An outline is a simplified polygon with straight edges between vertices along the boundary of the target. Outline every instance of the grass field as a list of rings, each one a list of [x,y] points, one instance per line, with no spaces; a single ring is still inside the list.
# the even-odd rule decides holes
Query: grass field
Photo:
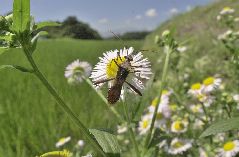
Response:
[[[0,131],[0,156],[9,157],[28,157],[38,155],[51,150],[55,150],[55,144],[58,139],[65,136],[71,136],[73,140],[69,146],[72,147],[76,144],[77,140],[82,139],[81,134],[75,124],[71,122],[58,106],[55,101],[48,92],[35,77],[29,74],[24,74],[12,69],[12,70],[7,69],[0,72],[0,128],[2,128]],[[95,93],[87,84],[83,83],[77,86],[70,86],[64,77],[64,69],[68,64],[77,59],[88,61],[94,65],[104,51],[123,47],[122,42],[118,41],[95,41],[62,39],[62,40],[41,41],[38,46],[37,50],[34,55],[37,63],[44,74],[71,107],[78,115],[87,127],[102,128],[109,128],[115,125],[114,117]],[[15,64],[28,66],[25,56],[20,50],[14,50],[0,56],[0,64]],[[130,41],[126,44],[133,46],[137,49],[142,45],[142,41]]]

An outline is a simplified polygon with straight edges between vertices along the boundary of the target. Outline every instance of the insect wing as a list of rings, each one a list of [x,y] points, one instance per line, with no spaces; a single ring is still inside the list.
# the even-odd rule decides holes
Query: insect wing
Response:
[[[117,84],[113,86],[109,89],[107,98],[109,103],[111,104],[115,104],[119,99],[121,94],[122,85]]]

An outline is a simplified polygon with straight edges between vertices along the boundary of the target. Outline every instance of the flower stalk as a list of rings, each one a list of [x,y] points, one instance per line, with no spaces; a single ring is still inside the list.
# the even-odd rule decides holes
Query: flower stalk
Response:
[[[32,51],[28,44],[22,43],[21,44],[25,55],[32,67],[34,72],[33,73],[42,83],[53,97],[54,97],[57,102],[70,118],[70,119],[76,123],[76,124],[80,129],[83,134],[86,138],[97,151],[104,157],[108,157],[108,155],[103,151],[101,147],[94,138],[89,131],[84,125],[78,118],[76,114],[72,111],[64,101],[59,95],[56,91],[50,84],[41,72],[37,66],[33,58],[32,57]]]
[[[161,99],[162,92],[166,85],[166,81],[168,68],[169,64],[170,56],[173,51],[173,49],[167,45],[165,48],[166,56],[164,64],[162,76],[162,80],[161,84],[159,88],[159,93],[158,97],[159,103]],[[158,102],[154,110],[152,121],[150,127],[149,132],[146,138],[145,145],[145,147],[148,147],[150,141],[152,137],[153,130],[156,119],[157,113],[159,106],[160,103],[159,104]]]

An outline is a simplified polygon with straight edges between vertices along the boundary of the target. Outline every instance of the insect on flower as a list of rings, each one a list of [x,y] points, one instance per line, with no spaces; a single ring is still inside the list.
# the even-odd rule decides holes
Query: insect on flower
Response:
[[[139,95],[142,96],[142,95],[141,91],[137,88],[143,89],[144,87],[142,81],[139,79],[149,79],[148,75],[152,74],[151,72],[150,63],[147,58],[143,59],[142,58],[143,56],[141,52],[138,53],[134,55],[133,52],[133,48],[131,47],[128,49],[124,48],[119,51],[117,50],[111,51],[104,53],[104,57],[102,59],[100,56],[100,61],[93,70],[91,77],[93,80],[93,84],[98,87],[101,87],[104,83],[108,82],[109,83],[109,87],[107,99],[110,104],[115,104],[119,99],[124,90],[124,83],[126,83],[130,88],[133,91]],[[132,83],[128,80],[131,78]],[[134,73],[134,76],[129,76]],[[134,86],[136,85],[137,87]]]

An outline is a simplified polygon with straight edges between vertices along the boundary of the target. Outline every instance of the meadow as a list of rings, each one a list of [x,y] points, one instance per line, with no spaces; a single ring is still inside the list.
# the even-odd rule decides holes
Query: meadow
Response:
[[[70,119],[38,79],[37,71],[23,73],[13,68],[0,69],[0,128],[0,156],[13,157],[25,157],[39,155],[50,151],[67,149],[73,153],[73,157],[79,157],[88,153],[94,156],[100,156],[93,148],[98,148],[104,156],[140,157],[210,157],[214,156],[221,157],[229,157],[238,156],[239,150],[238,116],[239,102],[239,82],[238,78],[239,58],[239,30],[239,5],[238,0],[216,1],[208,6],[197,7],[190,11],[173,17],[158,27],[142,41],[138,40],[123,41],[119,40],[83,40],[63,39],[39,40],[36,51],[31,55],[40,69],[59,94],[77,115],[87,128],[95,128],[108,133],[107,138],[99,140],[95,134],[87,139],[79,129]],[[127,94],[123,100],[116,103],[115,108],[123,118],[123,122],[116,117],[90,86],[85,82],[73,85],[69,84],[64,76],[65,67],[76,59],[89,62],[93,66],[98,62],[103,52],[122,48],[126,46],[133,46],[136,52],[142,51],[144,57],[148,57],[152,66],[148,67],[147,59],[141,62],[141,71],[152,68],[152,74],[145,84],[145,89],[142,97]],[[11,49],[7,52],[0,55],[0,65],[18,65],[30,68],[28,61],[21,49]],[[127,63],[128,59],[124,56],[109,60],[105,69],[101,70],[105,73],[114,66],[119,68],[118,64]],[[17,35],[26,55],[28,46],[33,44]],[[62,147],[56,148],[56,144],[59,138],[71,136],[71,141],[63,142]],[[78,149],[76,145],[81,138],[85,141],[83,148]],[[91,137],[94,142],[100,144],[95,147],[89,143]],[[106,97],[107,86],[102,91]],[[69,155],[57,155],[61,157],[69,157]],[[25,32],[21,30],[20,35],[24,35]],[[33,39],[30,35],[26,39]]]
[[[11,157],[19,157],[34,156],[50,150],[55,150],[55,143],[62,137],[71,136],[73,140],[69,146],[69,148],[73,147],[79,139],[83,138],[77,126],[69,120],[62,110],[56,104],[55,100],[50,96],[48,92],[35,77],[30,74],[24,74],[12,69],[6,69],[1,72],[1,82],[0,87],[1,91],[0,100],[0,125],[1,129],[0,138],[2,139],[0,143],[0,156]],[[78,40],[68,39],[62,39],[60,40],[47,40],[40,41],[34,56],[38,65],[46,77],[53,85],[64,99],[83,121],[86,126],[92,128],[114,128],[117,121],[102,101],[90,87],[85,83],[75,86],[70,86],[64,76],[65,67],[74,60],[78,59],[90,62],[93,66],[98,60],[98,56],[101,56],[104,51],[123,47],[123,43],[117,40],[107,41]],[[1,64],[19,64],[23,66],[29,66],[27,61],[21,49],[17,49],[1,55],[0,60]],[[137,49],[142,45],[143,41],[127,41],[127,44],[133,46]]]

